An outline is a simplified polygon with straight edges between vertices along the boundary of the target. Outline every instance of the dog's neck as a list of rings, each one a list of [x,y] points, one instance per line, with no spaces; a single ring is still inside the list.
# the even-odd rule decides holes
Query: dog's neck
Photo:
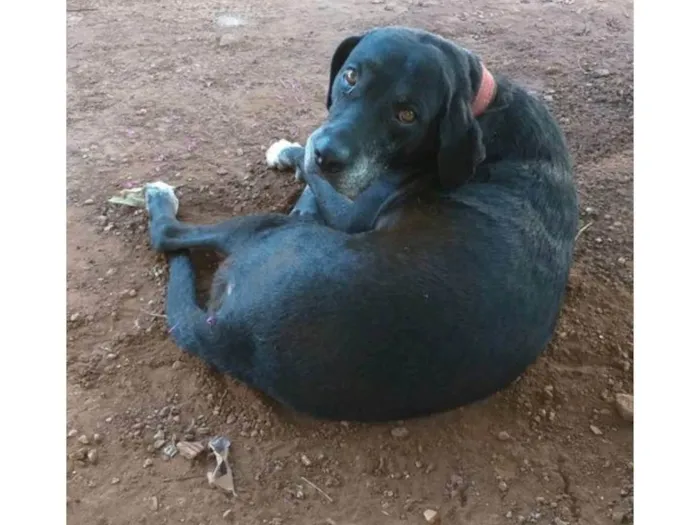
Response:
[[[497,88],[497,84],[493,76],[482,63],[482,76],[478,91],[471,103],[471,109],[474,117],[479,117],[484,113],[493,101],[496,95]]]

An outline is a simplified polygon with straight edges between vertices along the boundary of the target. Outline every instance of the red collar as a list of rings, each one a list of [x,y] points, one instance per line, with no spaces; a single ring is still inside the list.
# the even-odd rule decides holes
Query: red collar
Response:
[[[478,90],[471,104],[471,109],[474,116],[475,117],[482,115],[493,101],[496,95],[497,85],[493,76],[482,63],[482,79]]]

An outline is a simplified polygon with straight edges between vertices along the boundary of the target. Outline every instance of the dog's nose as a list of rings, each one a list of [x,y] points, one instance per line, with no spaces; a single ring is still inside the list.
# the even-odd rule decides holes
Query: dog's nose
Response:
[[[322,136],[314,141],[314,153],[316,163],[323,172],[330,173],[336,173],[342,171],[348,165],[350,158],[350,152],[348,148],[343,146],[331,138]]]

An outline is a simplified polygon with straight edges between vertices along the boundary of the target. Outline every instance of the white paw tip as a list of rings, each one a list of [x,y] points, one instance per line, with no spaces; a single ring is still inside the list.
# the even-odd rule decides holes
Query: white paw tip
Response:
[[[175,194],[174,187],[162,181],[156,181],[145,185],[145,191],[148,192],[149,190],[165,194],[173,204],[175,209],[175,213],[177,213],[179,206],[179,200]]]
[[[268,149],[266,153],[266,160],[268,167],[274,168],[278,168],[282,167],[280,163],[280,155],[282,151],[290,147],[296,146],[301,148],[300,144],[290,142],[284,139],[282,139],[273,143]]]

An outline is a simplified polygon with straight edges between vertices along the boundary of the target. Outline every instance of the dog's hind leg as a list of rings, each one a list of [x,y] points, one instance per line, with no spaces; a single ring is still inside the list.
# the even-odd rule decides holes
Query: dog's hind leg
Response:
[[[208,226],[187,225],[179,222],[176,218],[179,202],[171,187],[163,183],[157,182],[146,185],[145,192],[146,207],[150,218],[149,229],[153,248],[161,252],[168,252],[192,248],[209,248],[227,254],[224,243],[226,231],[231,229],[224,223]]]
[[[228,316],[215,312],[207,312],[196,302],[196,278],[194,268],[187,252],[178,251],[168,254],[169,270],[166,298],[166,312],[168,332],[180,349],[196,355],[206,363],[220,370],[225,370],[236,378],[249,384],[255,384],[251,372],[253,353],[252,343],[238,324],[236,316]]]
[[[228,256],[235,247],[255,233],[270,228],[282,225],[294,219],[288,216],[275,214],[254,215],[234,218],[214,225],[193,225],[180,222],[176,217],[179,202],[172,189],[164,183],[147,184],[145,191],[146,207],[151,220],[149,225],[152,248],[160,252],[171,252],[194,248],[211,249]]]
[[[237,248],[244,248],[246,242],[256,239],[265,230],[297,224],[299,219],[284,215],[272,214],[239,217],[214,225],[199,226],[182,223],[176,219],[178,201],[171,188],[163,183],[148,184],[145,191],[147,208],[150,218],[151,240],[155,249],[168,252],[169,270],[166,304],[166,314],[169,332],[179,347],[198,356],[206,362],[219,369],[226,370],[235,377],[250,384],[255,384],[251,375],[252,343],[238,324],[238,318],[220,307],[207,311],[198,304],[196,298],[196,277],[187,249],[192,248],[211,248],[227,255],[235,252]],[[217,299],[226,300],[225,295]],[[224,287],[224,295],[229,287]],[[222,277],[226,278],[225,269]]]

